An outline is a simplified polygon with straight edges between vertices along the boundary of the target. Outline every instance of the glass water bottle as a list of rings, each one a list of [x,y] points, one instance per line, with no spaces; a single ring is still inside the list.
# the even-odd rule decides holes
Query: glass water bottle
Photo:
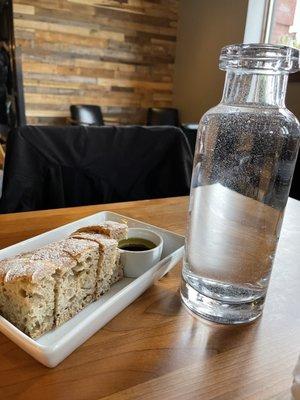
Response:
[[[217,106],[209,110],[201,119],[198,130],[191,187],[188,225],[187,229],[181,291],[182,301],[195,313],[215,322],[235,324],[252,321],[260,315],[262,311],[288,196],[299,146],[299,124],[296,118],[285,106],[285,99],[288,74],[299,69],[299,50],[283,46],[259,44],[229,45],[221,50],[219,67],[227,72],[222,100]]]

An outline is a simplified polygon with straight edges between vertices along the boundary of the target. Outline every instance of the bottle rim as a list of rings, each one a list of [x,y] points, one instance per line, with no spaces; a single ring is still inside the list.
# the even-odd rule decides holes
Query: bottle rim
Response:
[[[257,70],[257,71],[277,73],[293,73],[299,71],[300,67],[300,51],[297,49],[292,47],[281,45],[258,43],[253,43],[249,44],[234,44],[222,47],[219,62],[219,68],[222,70],[226,70],[235,68]]]

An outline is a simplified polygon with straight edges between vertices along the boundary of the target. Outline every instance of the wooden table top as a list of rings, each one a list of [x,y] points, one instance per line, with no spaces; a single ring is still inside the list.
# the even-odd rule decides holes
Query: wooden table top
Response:
[[[261,319],[252,324],[241,326],[226,326],[210,323],[190,315],[181,304],[178,290],[180,279],[180,265],[170,272],[54,369],[48,369],[33,359],[0,333],[0,399],[33,400],[37,399],[50,400],[124,400],[131,399],[156,400],[177,399],[190,400],[194,399],[215,400],[263,400],[267,399],[286,400],[291,398],[292,373],[300,350],[300,202],[289,199],[264,313]],[[114,204],[4,215],[0,216],[0,247],[4,247],[66,223],[102,210],[111,210],[184,234],[188,198],[172,198],[166,199]]]

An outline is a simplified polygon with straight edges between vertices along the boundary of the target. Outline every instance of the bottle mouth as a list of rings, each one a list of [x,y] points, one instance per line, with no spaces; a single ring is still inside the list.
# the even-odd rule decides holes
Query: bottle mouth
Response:
[[[265,73],[268,71],[273,73],[276,72],[280,73],[284,72],[289,73],[293,73],[299,71],[300,60],[299,59],[300,54],[298,49],[282,45],[264,44],[234,44],[222,48],[219,61],[219,68],[222,70],[226,70],[235,68],[242,69],[255,69],[259,74],[259,71]]]

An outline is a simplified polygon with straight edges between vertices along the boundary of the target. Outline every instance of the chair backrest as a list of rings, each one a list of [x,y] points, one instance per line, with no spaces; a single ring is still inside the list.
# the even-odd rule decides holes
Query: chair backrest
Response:
[[[71,117],[72,121],[72,124],[77,125],[103,126],[104,124],[102,112],[100,107],[96,105],[71,105],[70,108]]]
[[[147,127],[135,126],[121,127],[43,126],[25,126],[14,131],[8,138],[5,162],[2,198],[0,200],[0,213],[104,203],[187,195],[189,191],[192,167],[192,155],[185,134],[177,127]]]
[[[179,117],[178,110],[174,108],[149,108],[147,114],[147,125],[150,126],[161,126],[165,125],[172,126],[179,126]]]

